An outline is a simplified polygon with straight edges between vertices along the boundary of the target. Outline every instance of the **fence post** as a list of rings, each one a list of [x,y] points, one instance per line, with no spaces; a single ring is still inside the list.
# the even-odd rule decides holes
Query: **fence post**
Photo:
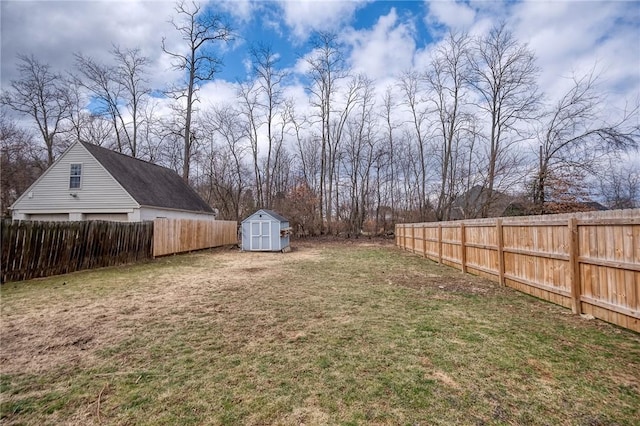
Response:
[[[461,268],[463,273],[467,273],[466,260],[466,256],[465,235],[465,225],[463,221],[460,226],[460,230],[461,234],[460,238],[461,254]]]
[[[426,223],[423,223],[422,226],[422,241],[423,253],[423,257],[427,258],[427,244],[426,231],[427,227]]]
[[[405,224],[404,227],[404,249],[408,251],[409,249],[409,242],[408,244],[409,238],[409,225]]]
[[[577,314],[581,314],[580,289],[581,291],[580,279],[579,260],[578,262],[579,250],[579,241],[577,221],[575,217],[571,217],[568,221],[569,235],[569,265],[570,263],[569,273],[571,286],[572,308],[573,313]]]
[[[442,265],[442,225],[438,224],[437,238],[438,252],[438,263]]]
[[[404,224],[402,225],[403,229],[403,249],[406,250],[407,250],[407,224]]]
[[[412,244],[411,249],[412,253],[415,253],[415,224],[412,224],[411,227],[411,236]]]
[[[501,286],[505,286],[504,273],[505,273],[504,256],[504,245],[503,236],[502,219],[498,218],[496,221],[497,245],[498,253],[498,273],[499,283]]]
[[[395,224],[394,228],[394,232],[395,242],[396,246],[400,246],[399,226],[398,224]]]

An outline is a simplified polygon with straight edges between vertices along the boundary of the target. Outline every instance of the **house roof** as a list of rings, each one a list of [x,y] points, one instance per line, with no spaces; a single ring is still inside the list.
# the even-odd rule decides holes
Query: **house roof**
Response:
[[[173,170],[138,159],[95,145],[84,142],[80,142],[89,152],[139,204],[143,206],[212,213],[213,209]]]
[[[248,217],[243,221],[245,221],[256,214],[257,213],[262,212],[267,214],[277,220],[281,222],[289,222],[289,220],[272,210],[264,209],[260,209]]]
[[[489,215],[490,217],[502,215],[507,206],[516,198],[496,190],[490,191],[481,185],[476,185],[454,199],[452,206],[451,219],[453,220],[478,217],[481,212],[481,209],[485,203],[490,202]]]

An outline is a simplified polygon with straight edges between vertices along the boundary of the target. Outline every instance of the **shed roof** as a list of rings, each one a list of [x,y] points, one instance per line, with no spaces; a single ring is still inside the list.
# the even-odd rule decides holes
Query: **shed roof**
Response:
[[[80,142],[89,152],[140,205],[200,212],[213,213],[213,209],[173,170],[85,142]]]
[[[289,222],[289,220],[276,212],[272,210],[266,209],[260,209],[245,219],[246,220],[248,219],[252,216],[260,212],[263,212],[271,216],[275,219],[281,222]]]

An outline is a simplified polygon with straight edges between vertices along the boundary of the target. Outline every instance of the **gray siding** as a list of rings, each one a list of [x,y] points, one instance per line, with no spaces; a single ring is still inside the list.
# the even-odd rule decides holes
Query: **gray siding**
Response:
[[[28,220],[43,221],[56,222],[65,221],[69,221],[69,215],[65,213],[62,213],[58,214],[39,214],[29,215]]]
[[[215,220],[215,215],[202,213],[157,208],[145,207],[140,208],[140,220],[143,221],[153,220],[157,218],[181,219],[200,220],[204,220],[211,221]]]
[[[271,250],[274,251],[278,251],[282,249],[281,245],[280,232],[280,222],[274,219],[271,223]]]
[[[55,211],[72,211],[95,212],[106,211],[111,212],[123,209],[132,209],[139,206],[89,153],[81,144],[74,144],[59,161],[49,168],[35,184],[19,198],[12,208],[19,210],[57,212]],[[69,189],[70,163],[83,163],[81,189]],[[71,193],[77,193],[77,197],[71,197]],[[31,192],[32,198],[28,197]]]
[[[97,220],[102,221],[129,222],[128,214],[124,213],[89,213],[85,214],[83,219],[89,221]]]

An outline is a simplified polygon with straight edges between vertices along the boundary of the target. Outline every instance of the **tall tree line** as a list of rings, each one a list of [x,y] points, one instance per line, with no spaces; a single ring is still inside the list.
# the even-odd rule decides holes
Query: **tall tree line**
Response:
[[[532,211],[544,214],[547,203],[572,198],[575,202],[595,195],[612,207],[636,207],[640,191],[637,167],[601,167],[604,163],[637,148],[640,132],[637,125],[637,108],[609,118],[595,73],[575,77],[567,92],[552,104],[537,87],[539,72],[534,53],[501,23],[483,36],[473,37],[465,33],[450,33],[433,48],[430,61],[424,69],[411,69],[395,77],[395,82],[382,90],[368,75],[354,73],[348,65],[348,49],[336,33],[317,33],[310,41],[306,75],[297,77],[304,85],[308,101],[302,105],[285,96],[292,77],[280,66],[278,53],[265,43],[249,48],[247,74],[238,82],[236,97],[215,105],[200,96],[202,86],[213,79],[223,64],[215,48],[233,39],[234,33],[221,17],[195,3],[178,3],[173,23],[186,48],[174,52],[163,39],[159,46],[185,78],[180,83],[162,88],[150,88],[149,60],[135,47],[114,46],[105,64],[78,51],[73,69],[55,70],[31,55],[18,57],[19,76],[1,96],[2,170],[2,212],[69,145],[79,139],[175,169],[225,218],[239,220],[256,208],[272,208],[289,217],[299,234],[351,234],[388,232],[397,221],[449,220],[503,214],[504,207],[497,201],[507,193],[532,206]]]

